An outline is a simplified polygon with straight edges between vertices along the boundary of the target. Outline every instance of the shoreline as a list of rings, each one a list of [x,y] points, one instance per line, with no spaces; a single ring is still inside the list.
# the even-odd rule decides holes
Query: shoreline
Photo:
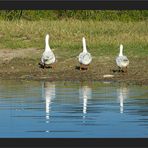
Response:
[[[139,57],[133,56],[134,57],[128,56],[130,62],[127,73],[122,73],[117,72],[117,66],[115,60],[115,56],[99,56],[93,57],[92,63],[89,65],[88,70],[81,71],[77,69],[80,65],[77,58],[75,57],[68,57],[66,58],[58,57],[54,68],[50,69],[50,68],[43,69],[39,67],[38,63],[40,62],[40,58],[43,50],[35,49],[7,50],[0,50],[0,56],[1,54],[0,63],[0,79],[23,80],[49,81],[78,81],[82,82],[87,81],[98,81],[102,82],[102,81],[122,83],[142,85],[148,85],[148,56]],[[37,54],[36,55],[35,57],[30,56],[33,52]],[[107,77],[102,77],[105,76]],[[109,77],[112,76],[114,77]]]
[[[135,85],[148,86],[148,79],[135,80],[125,79],[124,80],[121,78],[115,78],[117,77],[111,78],[105,78],[95,79],[91,79],[83,78],[85,79],[73,78],[64,77],[60,78],[56,78],[51,76],[52,77],[44,76],[38,77],[31,75],[23,75],[19,77],[15,77],[14,75],[10,77],[10,75],[6,75],[4,76],[0,76],[0,80],[6,80],[23,81],[43,81],[47,82],[45,81],[52,82],[80,82],[84,83],[86,82],[90,83],[97,82],[107,84],[118,84]],[[15,75],[17,75],[16,73]]]

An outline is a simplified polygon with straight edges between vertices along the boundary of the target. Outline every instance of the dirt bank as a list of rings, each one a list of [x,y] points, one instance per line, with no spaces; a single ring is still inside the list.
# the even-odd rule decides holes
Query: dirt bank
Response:
[[[43,69],[39,68],[38,63],[39,62],[42,51],[37,49],[31,49],[9,50],[11,49],[3,50],[1,48],[0,53],[0,78],[3,79],[17,79],[38,80],[59,81],[107,81],[124,82],[132,84],[148,85],[148,56],[142,57],[129,57],[130,63],[127,74],[123,73],[115,72],[112,71],[117,69],[115,62],[115,57],[106,57],[102,56],[98,57],[94,57],[92,63],[87,71],[81,71],[75,68],[80,65],[79,64],[77,58],[75,57],[64,59],[58,57],[57,62],[54,69]],[[103,76],[109,74],[114,76],[111,78],[104,78]],[[35,56],[31,56],[34,52]]]

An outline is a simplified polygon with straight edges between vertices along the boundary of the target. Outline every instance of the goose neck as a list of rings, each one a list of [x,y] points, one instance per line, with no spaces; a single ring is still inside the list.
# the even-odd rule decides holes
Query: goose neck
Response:
[[[45,49],[46,51],[50,50],[49,43],[49,36],[46,36],[45,43]]]
[[[85,48],[83,48],[83,53],[87,53],[87,49]]]
[[[86,53],[87,53],[86,42],[85,38],[83,37],[82,41],[83,45],[83,52]]]
[[[120,49],[119,56],[123,56],[123,47],[120,47]]]

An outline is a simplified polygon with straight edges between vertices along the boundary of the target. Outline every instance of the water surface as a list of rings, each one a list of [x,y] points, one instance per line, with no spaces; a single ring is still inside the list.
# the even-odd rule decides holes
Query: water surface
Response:
[[[121,137],[123,138],[148,137],[148,86],[130,86],[123,84],[110,84],[95,82],[91,83],[67,82],[42,82],[20,81],[0,81],[0,118],[1,116],[0,125],[0,137],[11,137],[19,138],[17,137],[30,138],[30,137],[39,138],[76,138],[104,138]]]

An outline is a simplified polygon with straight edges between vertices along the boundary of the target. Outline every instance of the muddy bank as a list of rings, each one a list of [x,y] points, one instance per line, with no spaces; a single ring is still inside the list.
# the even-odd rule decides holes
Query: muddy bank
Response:
[[[21,51],[16,51],[6,52],[3,50],[0,51],[0,79],[12,79],[33,80],[37,80],[58,81],[106,81],[121,82],[125,82],[131,84],[148,85],[148,57],[138,57],[130,58],[129,56],[130,64],[128,69],[128,73],[123,73],[115,72],[116,68],[117,69],[114,57],[94,57],[92,64],[90,65],[88,70],[86,71],[81,71],[75,68],[79,66],[79,64],[76,57],[66,59],[58,58],[58,61],[53,69],[43,69],[39,67],[38,63],[39,63],[41,51],[40,51],[36,49],[30,49],[23,53],[23,55]],[[35,52],[37,56],[33,57],[29,56],[31,52]],[[104,78],[104,75],[113,75],[113,77],[108,78]]]

